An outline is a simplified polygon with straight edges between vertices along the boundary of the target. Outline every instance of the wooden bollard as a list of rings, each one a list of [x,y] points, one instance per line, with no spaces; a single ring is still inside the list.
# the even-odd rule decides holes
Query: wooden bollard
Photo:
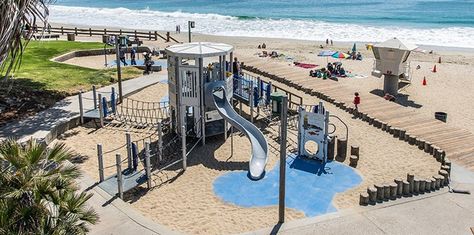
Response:
[[[336,160],[341,161],[339,162],[344,162],[347,156],[347,140],[344,138],[338,138],[337,141],[337,156]]]
[[[434,157],[436,158],[436,153],[437,155],[438,150],[440,150],[440,148],[438,146],[434,145],[432,147],[432,152],[430,154]]]
[[[396,199],[397,195],[397,187],[398,187],[396,183],[393,182],[389,184],[390,195],[390,199],[392,200]]]
[[[403,192],[403,179],[399,178],[395,179],[394,181],[397,185],[397,196],[402,196]]]
[[[407,176],[407,183],[408,181],[410,185],[409,188],[410,186],[409,191],[411,193],[413,193],[413,188],[414,182],[413,184],[414,178],[414,174],[410,173],[408,173]]]
[[[431,142],[427,141],[426,140],[424,146],[424,150],[426,153],[430,153],[432,150],[431,151],[432,146]]]
[[[376,188],[377,192],[377,201],[383,201],[384,197],[384,186],[380,184],[375,184],[374,187]]]
[[[355,156],[359,157],[359,146],[355,145],[351,145],[351,152],[350,150],[351,155],[355,155]]]
[[[406,132],[406,130],[402,129],[400,129],[399,138],[399,140],[404,140]]]
[[[412,134],[411,133],[407,131],[408,132],[405,132],[404,140],[405,142],[409,142],[410,137]]]
[[[379,119],[374,119],[373,125],[375,126],[373,127],[380,128],[381,128],[381,123]]]
[[[368,117],[368,121],[369,125],[373,125],[374,121],[374,117],[373,117],[369,115]]]
[[[419,139],[418,143],[418,147],[420,150],[424,150],[425,144],[425,140],[423,139]]]
[[[431,190],[431,183],[432,183],[431,179],[425,179],[425,192],[430,192]]]
[[[405,196],[409,196],[410,194],[410,183],[408,181],[404,180],[403,183],[403,195]]]
[[[388,125],[387,128],[386,132],[387,132],[392,135],[393,135],[394,129],[396,127],[394,127],[390,125]]]
[[[419,146],[419,144],[421,140],[421,138],[417,137],[415,140],[415,144],[413,145],[418,146]]]
[[[425,179],[420,179],[419,182],[419,193],[423,194],[425,191],[425,183],[426,183]]]
[[[450,166],[451,168],[451,161],[447,158],[445,157],[443,164],[444,165]]]
[[[369,202],[372,203],[376,203],[377,201],[377,189],[373,187],[369,187],[367,190],[367,192],[369,195]]]
[[[448,172],[448,176],[450,176],[451,167],[446,165],[442,165],[441,168],[441,170],[446,170],[444,171]]]
[[[414,194],[418,194],[420,190],[420,180],[416,178],[415,178],[413,182],[413,192]]]
[[[361,193],[360,194],[360,200],[359,204],[365,206],[369,204],[369,194],[365,192]]]
[[[430,178],[431,182],[431,191],[435,191],[436,189],[436,179],[433,177]]]
[[[440,189],[442,186],[441,187],[441,182],[443,179],[444,178],[440,175],[437,175],[433,177],[436,179],[436,189]]]
[[[442,185],[445,186],[447,186],[449,183],[449,175],[447,171],[443,170],[439,170],[438,173],[444,177],[443,182],[442,180]]]
[[[390,200],[391,196],[390,189],[390,184],[388,183],[383,183],[384,191],[384,200]]]
[[[327,159],[330,161],[334,160],[335,154],[335,150],[336,136],[330,135],[329,137],[327,153]]]
[[[410,136],[409,139],[409,141],[408,141],[410,145],[415,145],[417,137],[415,136]]]
[[[381,128],[384,132],[387,128],[388,124],[386,122],[382,122],[381,124]]]
[[[359,157],[355,156],[356,155],[351,155],[350,158],[350,165],[351,167],[356,168],[358,163]]]
[[[400,134],[400,128],[394,128],[393,131],[393,135],[395,138],[399,138]]]

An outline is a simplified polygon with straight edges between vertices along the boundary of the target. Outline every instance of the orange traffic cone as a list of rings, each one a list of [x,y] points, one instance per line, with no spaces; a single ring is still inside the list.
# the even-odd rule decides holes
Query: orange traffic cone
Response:
[[[437,68],[435,64],[434,66],[432,72],[436,73],[437,72]]]
[[[426,86],[427,84],[426,77],[424,77],[422,83],[423,86]]]
[[[441,57],[439,57],[438,62],[439,63],[441,63]]]

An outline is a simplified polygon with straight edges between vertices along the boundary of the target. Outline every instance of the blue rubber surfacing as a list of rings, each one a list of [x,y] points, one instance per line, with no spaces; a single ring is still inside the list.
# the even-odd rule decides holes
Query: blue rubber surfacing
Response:
[[[337,209],[333,206],[332,201],[336,193],[343,192],[360,184],[362,179],[358,173],[350,167],[335,161],[329,162],[324,165],[317,161],[305,159],[291,155],[287,158],[286,171],[286,207],[295,209],[304,212],[307,217],[311,217],[337,211]],[[265,177],[258,181],[253,181],[247,177],[248,171],[236,171],[225,174],[217,178],[213,183],[214,193],[223,201],[243,207],[258,207],[278,205],[279,189],[279,165],[276,165],[271,171],[267,171]]]

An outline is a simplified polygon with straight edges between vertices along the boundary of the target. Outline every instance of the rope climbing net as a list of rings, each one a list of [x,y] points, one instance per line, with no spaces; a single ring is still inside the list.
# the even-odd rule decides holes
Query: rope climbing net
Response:
[[[118,105],[113,116],[114,119],[120,122],[126,123],[139,126],[155,126],[163,120],[169,118],[169,102],[153,102],[141,101],[130,98],[124,98],[122,103]]]

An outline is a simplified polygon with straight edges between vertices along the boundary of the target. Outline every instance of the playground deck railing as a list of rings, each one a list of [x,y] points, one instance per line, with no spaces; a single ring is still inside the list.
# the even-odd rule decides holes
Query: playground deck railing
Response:
[[[164,36],[155,31],[122,30],[122,29],[117,30],[105,29],[107,28],[101,29],[71,27],[69,28],[61,26],[62,27],[36,27],[34,32],[47,32],[48,34],[55,33],[60,33],[61,35],[68,34],[72,33],[77,36],[80,35],[94,36],[111,35],[125,35],[137,38],[142,38],[150,40],[154,40],[156,41],[160,38],[167,42],[174,41],[172,42],[181,43],[171,36],[170,32],[166,32],[166,35]]]

